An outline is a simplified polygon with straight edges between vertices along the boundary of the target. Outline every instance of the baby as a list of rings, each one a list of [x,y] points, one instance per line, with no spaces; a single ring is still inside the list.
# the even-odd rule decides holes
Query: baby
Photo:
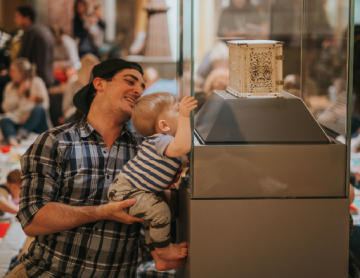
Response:
[[[158,92],[139,98],[135,103],[132,114],[133,125],[139,134],[146,137],[140,148],[136,157],[125,165],[111,185],[108,192],[109,201],[120,201],[130,198],[136,198],[137,202],[125,211],[131,215],[144,219],[145,233],[145,240],[155,261],[156,269],[161,270],[167,270],[181,267],[187,254],[186,242],[175,244],[170,243],[170,227],[171,215],[168,205],[156,193],[168,188],[177,173],[181,163],[181,157],[189,152],[191,148],[191,138],[190,117],[191,111],[197,107],[197,101],[192,97],[184,97],[180,103],[170,92]]]

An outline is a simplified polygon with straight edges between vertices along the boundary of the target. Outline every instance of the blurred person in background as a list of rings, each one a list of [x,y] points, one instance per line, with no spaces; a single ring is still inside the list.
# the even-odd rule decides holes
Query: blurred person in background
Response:
[[[4,92],[4,98],[2,104],[2,108],[6,113],[1,115],[0,126],[3,136],[7,142],[14,146],[19,146],[19,139],[25,138],[30,132],[41,133],[48,130],[47,116],[46,113],[49,107],[49,99],[45,85],[42,79],[34,75],[34,69],[26,58],[19,58],[14,60],[11,64],[9,73],[11,80],[7,85]]]
[[[6,84],[11,81],[11,80],[8,74],[8,70],[10,65],[10,58],[9,51],[6,49],[4,48],[0,50],[0,104],[2,103],[3,99],[3,94]],[[1,104],[0,107],[0,114],[5,112],[2,109]]]
[[[21,171],[19,170],[12,170],[7,176],[7,180],[5,184],[1,185],[0,186],[0,216],[2,216],[5,212],[9,212],[10,213],[15,214],[18,212],[19,208],[19,202],[20,188],[22,183],[21,178]]]
[[[10,213],[15,214],[18,212],[19,208],[19,202],[20,188],[22,183],[21,178],[21,171],[19,170],[12,170],[7,176],[6,183],[2,185],[0,185],[0,216],[2,216],[5,212],[9,212]]]
[[[177,94],[177,87],[176,82],[175,80],[171,80],[160,78],[158,71],[154,68],[151,67],[144,69],[145,90],[142,96],[152,93],[160,91],[164,91],[169,92],[174,95],[176,96]]]
[[[21,6],[16,9],[14,19],[16,26],[24,30],[24,34],[22,38],[21,48],[19,53],[19,57],[27,58],[30,62],[36,64],[36,73],[45,83],[47,87],[54,85],[53,67],[54,57],[54,39],[49,28],[48,28],[43,25],[35,23],[35,12],[31,7],[25,6]]]
[[[95,47],[98,49],[102,47],[104,43],[104,33],[106,26],[102,13],[102,10],[101,5],[97,4],[98,5],[95,5],[93,14],[89,17],[90,24],[89,31],[92,37]]]
[[[210,96],[214,90],[226,90],[226,89],[229,85],[229,68],[225,67],[218,67],[210,72],[204,83],[203,89],[200,91],[195,92],[195,98],[198,102],[198,107],[194,110],[195,114],[200,110],[203,105]]]
[[[51,26],[51,30],[53,34],[55,39],[54,58],[54,74],[56,79],[61,83],[67,81],[68,75],[73,75],[78,66],[79,60],[78,51],[76,43],[72,38],[64,33],[62,27],[58,25]]]
[[[245,39],[268,39],[270,30],[269,17],[258,7],[254,5],[248,0],[230,0],[229,6],[222,11],[220,18],[218,29],[218,37],[237,37]]]
[[[204,83],[208,76],[214,69],[221,68],[229,68],[229,49],[225,41],[217,41],[212,48],[203,58],[197,71],[195,77],[195,92],[203,92]],[[199,105],[198,107],[197,109],[199,109]]]
[[[93,40],[92,36],[89,30],[92,24],[95,24],[96,19],[88,14],[88,3],[84,0],[76,0],[74,4],[74,9],[73,30],[73,34],[75,38],[78,42],[78,50],[80,58],[84,55],[88,53],[96,54],[96,47]]]
[[[68,82],[64,91],[62,104],[63,118],[60,118],[59,121],[60,124],[68,123],[73,121],[76,110],[76,108],[73,103],[73,98],[76,92],[78,91],[88,83],[90,79],[90,75],[92,70],[94,66],[101,62],[99,60],[94,54],[85,54],[81,59],[81,67],[78,71],[77,75],[73,76]]]

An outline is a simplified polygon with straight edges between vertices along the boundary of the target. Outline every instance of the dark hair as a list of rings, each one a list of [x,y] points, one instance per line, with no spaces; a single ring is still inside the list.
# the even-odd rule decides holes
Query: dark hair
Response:
[[[35,22],[35,13],[33,9],[29,6],[21,6],[17,8],[16,11],[20,13],[23,17],[29,17],[31,21],[31,22]]]
[[[81,3],[85,6],[86,12],[88,9],[88,3],[84,0],[76,0],[74,4],[74,14],[75,16],[78,15],[77,11],[77,7],[79,3]]]
[[[17,184],[21,184],[21,171],[17,169],[12,171],[7,175],[7,181],[8,183]]]

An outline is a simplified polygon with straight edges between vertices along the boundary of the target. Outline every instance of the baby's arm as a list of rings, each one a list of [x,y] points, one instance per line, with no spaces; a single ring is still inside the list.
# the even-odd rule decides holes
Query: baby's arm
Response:
[[[179,110],[178,125],[174,140],[173,139],[165,150],[164,154],[169,157],[180,157],[188,153],[191,149],[191,145],[192,139],[191,137],[190,118],[191,111],[197,107],[197,102],[193,97],[185,96],[181,101],[179,105]]]

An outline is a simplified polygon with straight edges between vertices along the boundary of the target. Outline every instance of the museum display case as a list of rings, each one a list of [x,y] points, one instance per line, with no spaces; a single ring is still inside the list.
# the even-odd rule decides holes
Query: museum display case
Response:
[[[193,95],[199,100],[199,107],[192,116],[193,148],[189,158],[189,169],[179,189],[180,205],[177,236],[179,241],[187,240],[189,249],[186,265],[177,272],[177,277],[348,277],[349,201],[349,157],[352,69],[353,22],[354,2],[337,0],[315,1],[283,1],[263,1],[254,6],[246,1],[218,1],[180,0],[180,24],[179,91],[184,95]]]

